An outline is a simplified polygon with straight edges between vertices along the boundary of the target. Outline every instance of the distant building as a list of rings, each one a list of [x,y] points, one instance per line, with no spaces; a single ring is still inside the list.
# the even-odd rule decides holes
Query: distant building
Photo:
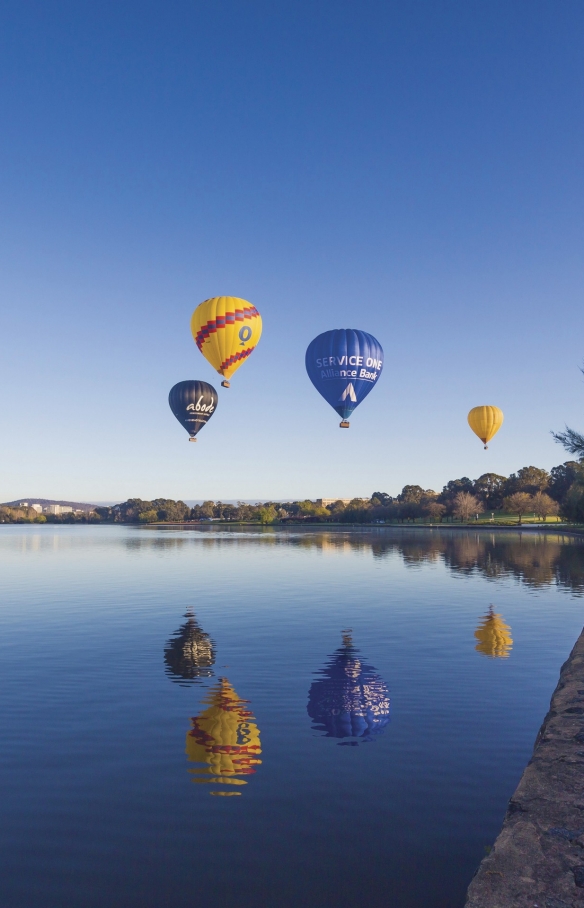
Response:
[[[43,509],[41,504],[35,503],[31,504],[30,507],[38,513],[41,514]]]
[[[59,515],[73,512],[73,508],[69,506],[64,506],[53,504],[47,506],[44,510],[45,514]]]
[[[364,502],[370,500],[363,498],[350,498],[352,499],[344,498],[324,498],[320,499],[317,499],[316,502],[319,506],[326,507],[335,503],[339,501],[346,505],[350,504],[353,501]]]

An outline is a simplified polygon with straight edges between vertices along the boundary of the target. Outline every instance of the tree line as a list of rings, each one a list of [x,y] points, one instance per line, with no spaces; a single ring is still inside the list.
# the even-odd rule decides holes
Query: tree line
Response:
[[[314,522],[331,523],[410,523],[419,520],[431,522],[468,522],[481,515],[504,512],[521,520],[528,513],[544,521],[554,515],[575,523],[584,523],[584,462],[568,461],[548,471],[534,466],[524,467],[507,477],[494,473],[485,473],[475,480],[465,477],[448,481],[440,492],[414,485],[406,485],[396,497],[383,492],[374,492],[368,500],[355,499],[346,504],[339,500],[325,507],[317,501],[305,500],[282,502],[269,501],[252,505],[243,501],[236,504],[208,500],[191,508],[185,502],[159,498],[150,501],[134,498],[110,507],[96,507],[94,511],[82,514],[38,515],[33,509],[0,507],[0,522],[97,523],[127,523],[142,524],[221,520],[266,524]]]
[[[485,473],[475,480],[465,477],[448,481],[440,493],[414,485],[406,485],[396,497],[382,492],[374,492],[368,500],[355,499],[347,504],[339,500],[325,507],[317,501],[305,500],[282,502],[269,501],[252,505],[241,501],[235,504],[209,500],[190,508],[184,502],[161,499],[150,501],[132,499],[110,508],[96,508],[100,520],[107,522],[143,523],[203,521],[216,520],[250,522],[265,524],[304,522],[374,523],[378,521],[403,523],[423,519],[434,522],[473,520],[477,514],[502,511],[520,518],[530,513],[544,521],[550,516],[558,516],[573,522],[584,522],[584,463],[569,461],[548,471],[532,466],[524,467],[507,477],[493,473]]]

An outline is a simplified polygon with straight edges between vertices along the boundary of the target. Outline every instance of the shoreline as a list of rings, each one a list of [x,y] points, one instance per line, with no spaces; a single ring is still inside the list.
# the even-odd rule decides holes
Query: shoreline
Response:
[[[62,527],[126,527],[140,529],[231,530],[250,529],[268,531],[287,531],[318,530],[322,532],[337,531],[341,532],[398,530],[403,531],[415,531],[428,530],[440,532],[449,531],[461,532],[522,533],[560,534],[584,539],[584,526],[576,526],[564,524],[524,524],[520,525],[482,524],[437,524],[433,523],[423,524],[335,523],[316,522],[263,524],[252,522],[222,521],[218,519],[210,521],[163,522],[143,523],[117,522],[45,522],[41,523],[29,522],[0,522],[0,527],[30,527],[36,529]]]
[[[551,699],[550,707],[536,739],[533,754],[509,803],[502,827],[490,854],[483,859],[468,889],[465,908],[584,908],[584,689],[584,629],[561,669],[559,680]]]

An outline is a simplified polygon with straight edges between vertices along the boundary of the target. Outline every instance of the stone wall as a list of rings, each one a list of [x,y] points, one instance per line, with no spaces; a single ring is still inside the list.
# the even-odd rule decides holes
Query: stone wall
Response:
[[[584,630],[564,666],[548,712],[536,741],[533,755],[509,804],[503,827],[491,853],[483,860],[468,890],[466,908],[584,908]]]

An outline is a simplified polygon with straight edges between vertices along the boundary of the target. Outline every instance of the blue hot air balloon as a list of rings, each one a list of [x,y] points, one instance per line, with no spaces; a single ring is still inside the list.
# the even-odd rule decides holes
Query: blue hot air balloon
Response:
[[[373,667],[362,662],[358,650],[353,644],[350,630],[343,633],[343,645],[330,658],[325,668],[319,672],[320,678],[313,683],[309,692],[308,713],[313,722],[313,729],[325,732],[325,737],[344,738],[357,738],[357,741],[338,743],[358,744],[359,740],[370,741],[383,732],[389,721],[390,703],[389,692],[386,684]]]
[[[369,393],[377,382],[383,368],[383,350],[376,338],[365,332],[353,329],[335,329],[320,334],[308,346],[305,359],[308,376],[318,391],[342,418],[340,425],[343,429],[349,427],[348,417]]]

